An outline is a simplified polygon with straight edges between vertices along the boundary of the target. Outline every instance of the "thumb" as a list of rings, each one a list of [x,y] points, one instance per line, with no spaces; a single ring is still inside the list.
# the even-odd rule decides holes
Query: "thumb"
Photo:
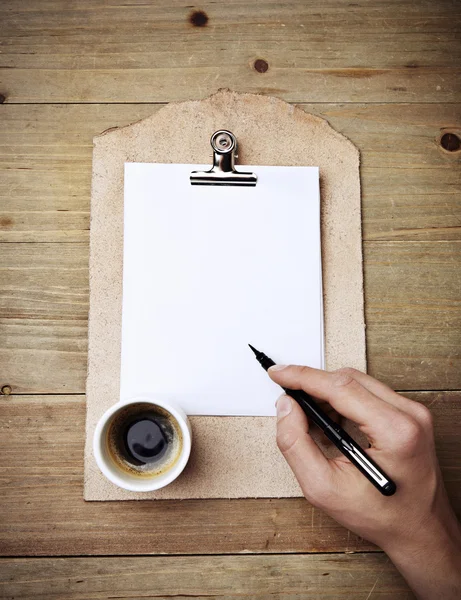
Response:
[[[299,405],[289,395],[282,395],[278,400],[276,405],[277,411],[277,445],[294,473],[305,495],[309,500],[313,500],[318,493],[328,487],[332,477],[332,469],[331,465],[309,433],[309,424],[306,416]]]

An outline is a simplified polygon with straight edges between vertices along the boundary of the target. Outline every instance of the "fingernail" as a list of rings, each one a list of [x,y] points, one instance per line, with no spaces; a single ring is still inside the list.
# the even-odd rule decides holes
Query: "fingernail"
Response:
[[[272,366],[269,369],[269,371],[279,371],[284,369],[288,366],[286,365],[277,365],[279,364]]]
[[[278,420],[286,416],[291,412],[292,408],[292,401],[290,397],[286,395],[281,395],[276,403],[277,418]]]

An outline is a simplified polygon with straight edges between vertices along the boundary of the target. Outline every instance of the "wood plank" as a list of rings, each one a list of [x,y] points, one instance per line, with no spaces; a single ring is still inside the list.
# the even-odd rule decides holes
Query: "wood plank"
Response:
[[[457,132],[461,137],[461,109],[459,104],[417,105],[377,105],[303,104],[303,108],[326,119],[360,148],[362,157],[363,217],[364,240],[446,240],[461,239],[461,206],[459,202],[461,187],[461,152],[447,152],[437,143],[443,131]],[[158,105],[92,105],[0,106],[0,156],[2,211],[0,215],[0,241],[87,241],[89,232],[89,200],[90,196],[92,136],[112,126],[122,126],[145,117],[158,110]]]
[[[461,389],[461,341],[460,280],[461,242],[365,242],[365,291],[369,372],[396,389]],[[85,389],[86,367],[88,292],[88,247],[81,243],[57,244],[12,243],[3,245],[0,255],[0,277],[3,283],[0,293],[0,328],[3,334],[0,355],[2,370],[0,385],[10,385],[14,393],[83,393]]]
[[[115,555],[138,554],[178,554],[333,552],[372,550],[373,546],[342,528],[321,512],[313,508],[303,499],[268,499],[104,502],[83,502],[83,457],[85,406],[84,396],[16,396],[0,397],[1,420],[0,427],[0,554],[5,555],[77,555],[96,554]],[[458,434],[461,423],[461,394],[453,392],[433,393],[426,392],[407,395],[430,406],[434,416],[437,449],[449,495],[457,511],[461,514],[461,440]]]
[[[83,393],[85,388],[88,338],[86,321],[59,319],[0,319],[0,332],[2,343],[0,350],[0,363],[2,367],[0,377],[0,387],[11,386],[14,392],[51,393]]]
[[[2,286],[0,293],[0,317],[16,319],[86,321],[88,312],[88,296],[89,292],[88,273],[88,263],[89,249],[87,243],[59,244],[28,244],[3,244],[0,262]]]
[[[185,598],[218,598],[222,600],[283,598],[287,600],[337,600],[342,597],[351,600],[363,600],[368,597],[391,600],[409,600],[415,598],[388,558],[380,553],[354,555],[332,554],[328,555],[172,557],[127,557],[122,560],[115,558],[15,559],[0,560],[0,588],[2,597],[20,600],[82,599]]]
[[[83,392],[86,378],[88,294],[88,244],[52,244],[46,245],[26,244],[5,245],[1,257],[0,277],[2,284],[0,295],[0,327],[3,343],[0,349],[0,362],[2,366],[2,376],[0,381],[12,380],[14,389],[61,393]]]
[[[222,87],[259,93],[273,93],[293,102],[352,102],[452,102],[459,101],[461,44],[458,34],[459,4],[448,0],[431,3],[415,3],[411,0],[366,0],[352,5],[336,0],[325,0],[320,11],[316,0],[298,3],[269,0],[252,3],[236,0],[225,3],[205,2],[199,7],[206,14],[204,26],[194,26],[190,20],[195,7],[176,1],[166,4],[160,0],[147,3],[86,0],[70,5],[62,0],[34,1],[6,0],[0,6],[2,49],[1,90],[8,102],[161,102],[200,98]],[[256,70],[254,65],[257,58],[266,61],[268,68]]]
[[[459,292],[461,288],[461,242],[395,242],[377,243],[369,242],[364,244],[364,258],[368,369],[372,375],[387,382],[395,389],[459,389],[461,382],[459,375],[461,367],[461,300]]]

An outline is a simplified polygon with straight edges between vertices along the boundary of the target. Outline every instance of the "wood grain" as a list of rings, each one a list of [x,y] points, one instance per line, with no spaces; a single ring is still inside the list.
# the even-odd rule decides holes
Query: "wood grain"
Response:
[[[330,554],[325,555],[194,557],[129,557],[122,560],[116,558],[12,559],[0,560],[0,594],[5,598],[44,600],[63,598],[78,600],[115,598],[119,599],[148,598],[217,598],[221,600],[253,599],[270,600],[281,598],[288,600],[337,600],[344,597],[350,600],[364,600],[370,594],[381,600],[410,600],[414,598],[404,581],[385,555],[378,553],[359,555]]]
[[[5,0],[0,7],[2,49],[1,90],[8,102],[162,102],[201,98],[222,88],[277,95],[291,102],[454,102],[459,100],[461,43],[454,25],[460,17],[459,5],[449,0],[440,0],[436,3],[415,3],[411,0],[350,3],[326,0],[320,9],[316,0],[298,3],[271,1],[252,3],[236,0],[224,3],[205,2],[198,7],[206,13],[208,20],[205,26],[195,27],[190,20],[194,7],[177,1],[166,3],[160,0],[147,3],[87,0],[72,4],[57,0],[41,1]],[[260,73],[254,66],[257,59],[266,61],[269,69]]]
[[[461,132],[461,104],[421,105],[378,105],[302,104],[303,108],[326,119],[360,148],[362,157],[363,224],[364,240],[448,240],[461,239],[461,206],[459,202],[461,187],[461,152],[446,152],[438,142],[442,131]],[[123,126],[152,114],[159,105],[94,105],[0,106],[0,195],[2,199],[2,210],[0,214],[0,241],[87,241],[89,236],[89,212],[92,142],[93,136],[113,126]]]
[[[0,351],[1,376],[0,387],[11,380],[13,390],[30,390],[63,393],[84,391],[86,375],[88,295],[88,244],[3,244],[0,262],[0,278],[2,285],[0,292],[0,329],[2,340]]]
[[[368,369],[372,375],[387,382],[396,389],[459,389],[461,382],[459,375],[461,364],[460,348],[461,344],[461,277],[459,266],[461,259],[461,242],[397,242],[375,243],[369,242],[364,245],[365,296],[366,306]]]
[[[0,256],[1,387],[11,383],[14,393],[82,393],[85,383],[88,297],[87,266],[92,137],[111,126],[124,125],[153,113],[164,102],[202,98],[221,87],[277,95],[325,118],[361,149],[369,362],[371,372],[399,388],[461,388],[459,295],[460,177],[461,152],[445,152],[438,141],[445,131],[461,136],[461,71],[460,4],[449,0],[420,3],[409,0],[343,2],[339,0],[284,2],[278,0],[205,2],[196,7],[174,0],[81,0],[71,3],[60,0],[4,0],[0,5],[0,198],[0,241],[4,242]],[[0,550],[2,555],[157,554],[264,553],[257,556],[195,556],[0,560],[0,596],[7,598],[207,598],[341,598],[406,600],[414,597],[383,554],[280,555],[275,553],[365,551],[374,547],[346,531],[301,499],[279,500],[83,503],[84,396],[0,396],[0,489]],[[442,392],[407,394],[430,405],[435,417],[437,447],[450,497],[461,515],[460,393]],[[193,26],[190,15],[198,8],[207,14],[205,27]],[[255,69],[258,58],[265,69]]]
[[[0,553],[4,556],[54,555],[194,554],[243,553],[333,552],[373,550],[373,546],[346,530],[302,499],[147,501],[88,503],[83,502],[83,457],[85,406],[84,396],[18,396],[0,397],[1,420],[0,425]],[[457,511],[461,514],[461,440],[458,434],[461,423],[461,394],[453,392],[433,393],[426,392],[407,395],[430,406],[434,416],[437,449],[449,495]]]
[[[400,390],[457,389],[461,387],[461,362],[459,351],[461,344],[461,321],[460,300],[461,274],[459,269],[461,242],[365,242],[365,291],[369,372]],[[0,278],[3,283],[0,293],[0,328],[3,333],[0,360],[2,367],[0,385],[10,385],[15,393],[83,393],[85,389],[86,367],[88,292],[88,249],[85,243],[52,244],[12,243],[2,245],[0,256]]]

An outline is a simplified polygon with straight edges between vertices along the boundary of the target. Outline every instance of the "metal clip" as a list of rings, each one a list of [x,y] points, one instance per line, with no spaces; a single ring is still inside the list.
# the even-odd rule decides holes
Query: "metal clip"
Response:
[[[226,130],[219,130],[213,134],[210,141],[213,151],[213,167],[208,171],[195,171],[191,173],[190,180],[192,185],[226,185],[249,186],[255,186],[257,182],[257,175],[247,172],[239,172],[235,170],[235,162],[237,147],[237,142],[235,136],[230,132]]]

